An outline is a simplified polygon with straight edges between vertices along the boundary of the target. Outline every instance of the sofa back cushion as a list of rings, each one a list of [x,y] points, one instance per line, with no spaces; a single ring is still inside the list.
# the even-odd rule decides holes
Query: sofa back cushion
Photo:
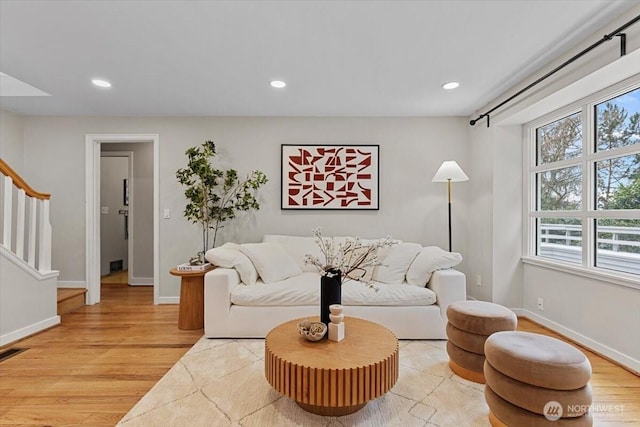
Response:
[[[322,261],[324,257],[319,247],[316,243],[314,237],[306,236],[271,235],[265,235],[263,238],[263,242],[268,243],[277,243],[294,259],[302,271],[309,272],[318,272],[317,268],[313,265],[304,263],[305,254],[310,254],[317,257]]]
[[[375,267],[373,274],[373,281],[389,284],[402,284],[405,280],[405,276],[411,264],[417,255],[421,252],[422,247],[419,243],[399,243],[392,246],[380,249],[378,256],[382,264]]]
[[[282,246],[276,243],[267,242],[261,243],[246,243],[241,245],[241,251],[251,260],[263,282],[267,284],[269,283],[281,281],[294,276],[300,275],[302,271],[298,264],[285,250]]]
[[[415,258],[411,264],[406,274],[406,279],[409,284],[422,287],[426,285],[434,271],[454,267],[462,261],[461,253],[448,252],[436,246],[430,246],[424,247],[421,251]]]
[[[240,245],[229,242],[217,248],[210,249],[206,252],[205,257],[211,264],[224,268],[234,268],[238,273],[242,282],[247,285],[255,285],[258,278],[258,274],[251,260],[244,254],[240,250]]]

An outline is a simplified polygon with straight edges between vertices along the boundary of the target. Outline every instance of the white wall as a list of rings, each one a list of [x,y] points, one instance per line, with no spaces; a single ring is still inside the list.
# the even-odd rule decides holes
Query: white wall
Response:
[[[60,323],[60,318],[57,314],[56,296],[57,288],[57,272],[44,276],[29,271],[23,262],[3,248],[0,248],[0,346],[20,339]]]
[[[22,176],[23,172],[24,158],[23,152],[24,124],[24,118],[20,115],[16,114],[0,109],[0,157],[15,171]],[[41,190],[36,188],[37,191],[45,191]]]
[[[524,265],[524,307],[529,317],[578,341],[584,343],[591,348],[640,372],[640,297],[639,290],[595,279],[591,279],[534,265]],[[537,306],[538,298],[543,298],[545,311],[538,311]]]
[[[467,247],[469,254],[467,266],[467,294],[470,298],[487,301],[492,301],[493,283],[493,227],[494,203],[493,196],[494,192],[493,185],[494,178],[493,169],[494,160],[493,139],[494,128],[487,128],[483,126],[470,128],[470,177],[469,210],[472,214],[467,217],[469,229]]]
[[[468,126],[464,118],[95,118],[73,117],[27,117],[25,128],[25,156],[30,159],[26,167],[34,185],[46,184],[46,189],[52,193],[51,214],[54,237],[53,266],[60,271],[60,281],[76,281],[85,279],[84,156],[85,134],[132,133],[158,133],[160,140],[160,209],[171,209],[172,219],[160,219],[160,264],[159,297],[175,297],[179,295],[179,280],[168,273],[169,269],[199,251],[200,230],[182,217],[185,204],[183,189],[175,178],[175,171],[186,164],[185,149],[209,139],[216,141],[221,166],[232,166],[242,174],[254,169],[263,170],[271,181],[260,192],[261,211],[240,216],[222,230],[221,241],[259,241],[264,233],[284,233],[309,235],[315,225],[323,226],[326,234],[350,234],[370,237],[391,234],[394,238],[448,247],[447,232],[446,185],[430,181],[443,160],[456,159],[464,170],[468,164]],[[280,144],[320,144],[380,144],[380,211],[322,212],[281,211],[280,206]],[[466,226],[468,183],[459,183],[454,188],[454,248],[466,257]],[[56,165],[62,173],[47,173],[47,165]]]
[[[471,298],[499,303],[509,307],[522,307],[522,268],[520,260],[522,253],[522,153],[522,133],[521,126],[493,126],[489,128],[481,124],[471,130],[471,169],[476,178],[471,187],[469,203],[473,214],[468,217],[469,230],[467,247],[471,264],[467,268],[468,277],[467,284],[468,294]]]

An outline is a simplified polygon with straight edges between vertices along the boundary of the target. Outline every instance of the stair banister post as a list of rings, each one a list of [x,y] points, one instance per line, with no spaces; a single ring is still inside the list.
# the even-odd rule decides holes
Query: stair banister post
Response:
[[[31,267],[35,268],[36,243],[37,217],[37,199],[29,196],[29,214],[28,237],[28,249],[27,262]]]
[[[24,260],[24,242],[25,220],[25,198],[26,192],[22,189],[18,189],[17,198],[16,221],[16,247],[15,252],[20,259]]]
[[[12,236],[12,211],[13,205],[12,201],[13,189],[13,182],[11,177],[5,175],[4,180],[4,189],[3,212],[3,230],[2,243],[8,250],[12,251],[12,244],[11,240]]]
[[[47,272],[51,270],[51,226],[49,220],[49,199],[42,199],[40,203],[39,234],[40,238],[39,243],[38,266],[38,270],[41,272]]]

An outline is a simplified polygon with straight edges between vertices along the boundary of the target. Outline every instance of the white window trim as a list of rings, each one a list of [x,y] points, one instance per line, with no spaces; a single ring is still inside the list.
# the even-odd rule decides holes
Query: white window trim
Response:
[[[523,199],[523,263],[551,269],[640,290],[640,277],[633,274],[593,267],[596,254],[595,248],[594,218],[619,218],[640,217],[640,210],[611,210],[605,211],[593,209],[595,197],[595,187],[589,184],[595,180],[593,166],[594,162],[637,152],[638,145],[617,148],[605,151],[597,152],[592,141],[594,118],[593,106],[640,87],[640,74],[632,77],[538,118],[523,126],[523,143],[525,148],[523,152],[523,191],[525,195]],[[536,217],[568,217],[581,219],[583,244],[582,257],[582,264],[573,264],[536,255],[537,242]],[[536,148],[536,128],[571,115],[582,110],[583,151],[580,157],[538,166],[533,163],[537,155]],[[536,211],[536,174],[547,170],[580,165],[583,173],[581,209],[570,211]]]

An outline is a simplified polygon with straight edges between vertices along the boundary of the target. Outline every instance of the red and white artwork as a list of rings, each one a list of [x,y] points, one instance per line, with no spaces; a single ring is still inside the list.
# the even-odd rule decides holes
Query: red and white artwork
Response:
[[[330,145],[282,145],[282,209],[378,209],[378,195],[379,145],[350,145],[346,146]]]

